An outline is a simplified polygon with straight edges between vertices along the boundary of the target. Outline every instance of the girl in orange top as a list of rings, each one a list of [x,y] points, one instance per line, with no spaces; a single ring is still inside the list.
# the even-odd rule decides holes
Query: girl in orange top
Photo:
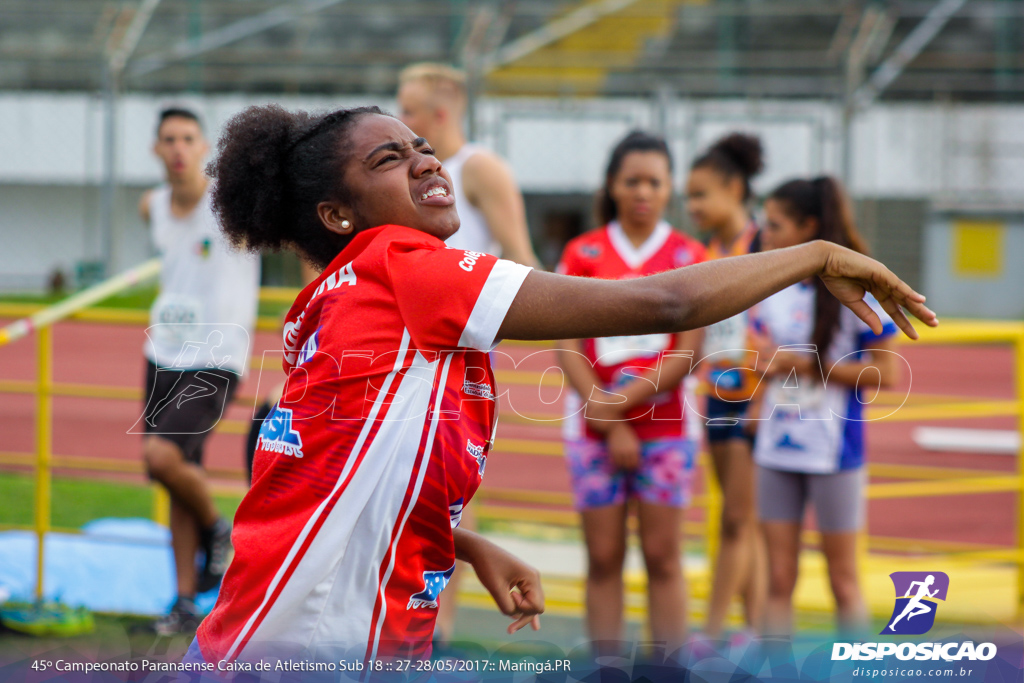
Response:
[[[749,336],[750,325],[746,311],[706,328],[701,365],[707,368],[707,433],[712,462],[724,499],[720,529],[719,555],[715,564],[705,632],[711,639],[720,638],[733,597],[739,593],[743,599],[747,628],[758,629],[766,593],[766,556],[757,525],[752,454],[752,433],[744,419],[757,382],[754,372],[756,357]],[[719,140],[693,162],[685,188],[688,212],[698,229],[712,233],[707,250],[709,260],[752,253],[759,250],[759,232],[748,208],[752,195],[750,180],[764,168],[761,141],[753,136],[734,133]]]

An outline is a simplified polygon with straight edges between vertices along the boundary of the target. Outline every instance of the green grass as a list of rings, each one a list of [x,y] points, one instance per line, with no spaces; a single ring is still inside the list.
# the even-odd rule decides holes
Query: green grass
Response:
[[[142,285],[119,293],[94,304],[89,308],[112,308],[148,311],[157,295],[159,289],[154,285]],[[47,294],[4,293],[0,292],[0,303],[34,304],[49,305],[59,302],[75,293],[67,292],[61,295]],[[291,306],[287,303],[260,302],[257,313],[262,316],[279,317],[283,316]]]
[[[77,529],[93,519],[112,517],[131,518],[150,518],[152,514],[152,488],[144,485],[84,479],[58,477],[53,479],[51,518],[52,527]],[[33,524],[34,496],[34,479],[32,475],[0,472],[0,526],[25,526]],[[221,513],[229,520],[233,517],[241,498],[237,496],[215,496],[214,501]]]

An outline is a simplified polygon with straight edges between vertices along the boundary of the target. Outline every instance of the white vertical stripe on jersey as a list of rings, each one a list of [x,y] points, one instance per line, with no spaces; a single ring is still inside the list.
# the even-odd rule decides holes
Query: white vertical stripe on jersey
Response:
[[[386,557],[412,477],[430,406],[430,400],[437,373],[438,361],[430,362],[416,352],[411,364],[402,375],[391,406],[366,450],[364,459],[297,566],[277,600],[253,635],[253,641],[295,643],[303,647],[364,648],[372,633],[372,619],[381,566]]]
[[[495,344],[495,339],[507,312],[526,277],[532,268],[506,260],[498,260],[494,265],[478,297],[459,341],[459,347],[487,351],[491,350]]]
[[[407,521],[418,499],[429,463],[440,414],[440,407],[444,396],[447,379],[453,354],[446,354],[441,376],[436,385],[437,389],[434,409],[415,484],[410,500],[399,525],[398,532],[390,549],[390,555],[387,569],[379,588],[379,598],[381,602],[381,609],[373,633],[373,645],[370,659],[374,661],[377,657],[381,631],[386,618],[387,608],[385,597],[386,588],[393,571],[395,564],[397,547],[399,543]]]
[[[306,523],[293,544],[281,566],[269,584],[262,602],[259,607],[249,618],[224,658],[229,661],[235,658],[242,643],[247,637],[255,622],[263,611],[284,575],[293,562],[303,543],[331,499],[348,476],[355,464],[356,458],[350,458],[340,474],[331,494],[325,497]],[[352,450],[356,455],[360,452],[371,430],[395,377],[403,366],[407,354],[410,340],[408,330],[403,330],[403,335],[393,370],[387,375]],[[271,615],[267,614],[257,632],[263,631],[263,626]],[[282,592],[275,604],[279,603],[283,596]],[[290,583],[296,578],[293,573]],[[286,640],[294,642],[291,638]]]

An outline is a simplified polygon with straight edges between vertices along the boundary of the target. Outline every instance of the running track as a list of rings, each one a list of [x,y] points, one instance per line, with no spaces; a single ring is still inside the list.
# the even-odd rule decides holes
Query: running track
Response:
[[[1007,545],[1015,543],[1015,493],[986,494],[872,501],[868,509],[871,535]],[[55,326],[54,382],[141,387],[143,382],[142,327],[98,324],[70,321]],[[1013,399],[1013,357],[1008,347],[936,347],[907,344],[901,350],[913,370],[912,400],[931,394],[997,399]],[[141,405],[137,401],[60,397],[54,399],[53,453],[64,456],[108,458],[139,461],[141,436],[127,433],[140,415]],[[869,458],[871,462],[942,467],[966,467],[1002,472],[1014,472],[1017,459],[1008,456],[925,452],[912,444],[911,429],[918,424],[1001,429],[1015,429],[1016,421],[1010,417],[919,422],[887,421],[868,423]],[[568,478],[560,457],[512,452],[502,448],[502,439],[558,440],[560,425],[500,423],[498,430],[498,447],[489,461],[484,487],[532,491],[569,492]],[[34,395],[0,394],[0,453],[31,452],[34,447]],[[206,441],[207,467],[237,472],[225,480],[239,485],[243,454],[243,436],[219,432]],[[35,380],[35,337],[30,337],[0,348],[0,380]],[[504,414],[511,404],[525,413],[561,413],[556,388],[509,385],[509,394],[501,406]],[[500,349],[520,363],[519,369],[541,372],[554,363],[554,354],[536,348],[504,345]],[[277,334],[258,333],[255,342],[256,355],[279,347]],[[140,474],[86,474],[77,469],[66,474],[142,481]],[[263,387],[284,379],[277,363],[264,372]],[[254,396],[258,372],[254,370],[240,388],[239,395]],[[245,420],[250,413],[237,404],[229,409],[228,419]],[[512,362],[506,357],[499,357],[497,369],[512,369]],[[694,509],[692,519],[700,519],[700,513]]]

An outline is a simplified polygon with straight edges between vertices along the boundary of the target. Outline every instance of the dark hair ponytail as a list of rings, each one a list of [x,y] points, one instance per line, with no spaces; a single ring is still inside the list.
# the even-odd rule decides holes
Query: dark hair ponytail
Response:
[[[635,152],[656,152],[664,155],[668,163],[670,174],[673,166],[672,155],[664,138],[639,130],[635,130],[626,135],[615,147],[612,151],[606,171],[604,184],[597,194],[595,212],[599,225],[605,225],[618,217],[617,207],[611,195],[610,190],[616,176],[621,169],[624,160],[628,154]]]
[[[351,239],[331,232],[322,225],[317,213],[317,204],[326,200],[349,202],[351,198],[342,178],[348,158],[345,144],[355,121],[365,114],[382,114],[378,107],[363,107],[336,111],[325,115],[288,111],[276,105],[250,107],[230,119],[219,141],[217,158],[207,166],[207,174],[216,180],[212,192],[212,206],[223,230],[234,245],[254,252],[292,247],[313,264],[323,269]]]
[[[818,230],[813,238],[829,241],[865,254],[869,252],[866,244],[856,229],[850,204],[838,180],[829,176],[821,176],[811,180],[798,179],[786,182],[774,190],[768,198],[778,202],[789,217],[798,222],[811,218],[817,220]],[[815,321],[812,342],[822,354],[828,350],[840,320],[841,304],[827,289],[820,279],[816,278]]]
[[[726,180],[738,177],[742,180],[744,189],[744,202],[752,197],[751,179],[760,173],[764,167],[764,155],[761,141],[757,136],[739,133],[732,133],[718,140],[703,154],[693,161],[690,169],[709,168],[717,172]]]

